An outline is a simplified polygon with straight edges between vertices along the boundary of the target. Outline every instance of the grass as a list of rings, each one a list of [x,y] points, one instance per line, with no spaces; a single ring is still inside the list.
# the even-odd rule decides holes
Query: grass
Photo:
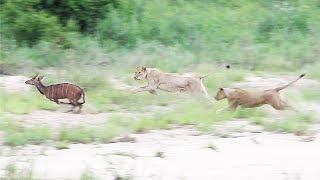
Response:
[[[252,117],[250,118],[251,122],[264,126],[266,130],[273,131],[285,132],[290,133],[294,133],[298,135],[304,134],[308,132],[309,130],[310,125],[314,120],[314,115],[309,113],[308,114],[300,113],[298,114],[292,114],[288,115],[282,119],[274,120],[269,120],[265,118],[261,117]]]
[[[55,148],[60,150],[63,149],[69,149],[69,147],[70,143],[67,141],[57,141],[53,143],[53,147],[55,147]]]
[[[97,178],[96,177],[91,171],[87,170],[85,171],[81,174],[80,180],[96,180]]]
[[[9,112],[19,114],[26,114],[38,109],[49,110],[53,110],[57,108],[58,106],[54,103],[50,101],[44,96],[34,90],[34,92],[26,92],[22,93],[14,92],[10,92],[1,90],[0,93],[0,113],[3,112]]]
[[[115,178],[115,180],[132,180],[135,178],[128,176],[121,176],[117,175]]]
[[[305,72],[307,72],[307,76],[313,78],[318,79],[319,81],[320,77],[320,73],[319,68],[320,68],[320,64],[318,61],[317,63],[306,65],[304,69],[305,69]]]
[[[159,112],[149,116],[132,117],[116,115],[110,117],[108,121],[98,127],[88,127],[84,126],[70,127],[66,127],[58,130],[58,136],[53,136],[50,129],[46,127],[36,127],[28,128],[22,127],[20,123],[17,120],[5,118],[0,122],[0,130],[6,131],[5,140],[6,145],[15,146],[26,144],[37,144],[45,142],[47,140],[54,140],[53,146],[59,149],[68,148],[69,143],[85,143],[98,142],[105,143],[114,138],[123,134],[135,132],[146,132],[147,130],[169,128],[174,124],[186,125],[191,124],[196,126],[203,131],[210,131],[213,123],[233,118],[235,115],[239,116],[237,112],[226,112],[219,114],[215,111],[225,106],[226,102],[216,102],[214,106],[193,100],[188,100],[185,102],[181,102],[174,108],[170,111],[166,112]],[[255,111],[248,111],[248,116],[253,114],[263,116]]]
[[[5,117],[1,117],[3,118],[0,118],[0,130],[4,131],[5,132],[4,143],[7,145],[13,146],[17,146],[27,144],[39,144],[44,142],[47,140],[52,139],[52,134],[50,128],[42,126],[29,128],[23,127],[18,120],[13,119]]]
[[[8,133],[5,138],[5,143],[6,145],[15,146],[27,144],[40,144],[44,142],[52,137],[50,129],[46,127],[34,127],[32,128],[23,128],[21,132],[18,132]]]
[[[164,152],[160,151],[158,151],[155,153],[155,157],[164,158],[165,158]]]
[[[303,89],[300,91],[304,99],[309,101],[320,100],[320,92],[319,88],[306,88],[308,89]]]
[[[118,152],[113,153],[113,155],[122,156],[130,157],[130,158],[134,159],[138,157],[137,155],[131,153],[121,152],[118,151]]]
[[[7,164],[5,171],[6,169],[6,176],[10,178],[13,178],[15,175],[17,170],[15,164],[14,163],[11,163]]]
[[[88,143],[93,141],[95,136],[94,137],[94,133],[95,133],[93,128],[84,127],[78,126],[80,127],[68,128],[63,128],[59,133],[59,141],[64,141],[78,143]]]
[[[0,130],[10,133],[19,132],[23,130],[23,128],[19,121],[15,119],[6,117],[1,117],[0,120]]]
[[[312,114],[298,114],[296,115],[289,115],[283,119],[279,121],[275,121],[266,124],[266,128],[272,130],[277,130],[283,132],[302,133],[308,132],[310,123],[312,123],[314,118]]]
[[[3,179],[8,179],[13,180],[17,179],[22,180],[33,180],[33,173],[31,169],[27,170],[18,170],[15,163],[11,162],[7,164],[5,168],[5,178]]]
[[[237,108],[237,110],[235,112],[234,117],[237,118],[241,118],[258,117],[263,117],[267,116],[267,113],[264,111],[258,108]]]
[[[166,113],[157,113],[152,116],[144,116],[133,118],[134,117],[118,116],[113,116],[101,126],[97,127],[88,127],[84,126],[72,127],[66,127],[59,130],[57,137],[52,136],[49,128],[44,127],[24,128],[16,121],[10,120],[4,121],[0,124],[0,128],[5,129],[7,133],[5,137],[5,143],[12,146],[27,144],[29,143],[34,144],[41,143],[48,139],[56,140],[56,142],[52,145],[58,149],[68,148],[69,143],[83,143],[100,142],[104,143],[120,135],[132,132],[144,132],[153,129],[161,129],[170,127],[173,124],[179,124],[183,125],[188,124],[192,124],[198,126],[201,130],[209,129],[213,123],[230,118],[234,115],[228,112],[229,113],[216,114],[216,109],[224,105],[224,103],[218,103],[214,106],[207,106],[195,101],[191,101],[187,104],[181,104],[178,108]]]
[[[28,128],[24,127],[16,120],[8,118],[1,118],[0,125],[0,129],[6,133],[4,139],[6,145],[15,146],[27,144],[37,144],[45,142],[47,140],[54,140],[53,146],[58,149],[63,149],[68,148],[69,144],[74,143],[88,143],[95,142],[106,143],[118,136],[129,133],[138,132],[145,132],[149,130],[169,128],[174,124],[183,125],[195,125],[200,131],[208,132],[212,132],[212,124],[222,121],[238,118],[248,118],[254,123],[265,126],[269,130],[276,130],[286,132],[290,132],[307,131],[309,125],[312,121],[312,117],[304,114],[292,115],[286,117],[280,121],[266,121],[267,113],[258,108],[239,108],[235,111],[224,111],[217,114],[217,110],[227,107],[227,101],[217,101],[213,105],[201,99],[184,99],[188,96],[175,96],[165,93],[161,93],[158,97],[147,93],[133,95],[140,97],[147,97],[145,98],[129,97],[126,99],[119,95],[127,92],[115,92],[115,96],[107,93],[107,99],[111,97],[121,97],[118,101],[119,106],[133,105],[134,101],[142,108],[155,102],[158,107],[166,101],[161,97],[166,97],[175,104],[171,109],[165,112],[156,112],[152,109],[152,114],[134,117],[119,115],[112,116],[103,124],[98,127],[77,126],[75,127],[65,127],[59,130],[57,136],[53,136],[49,127],[36,127]],[[301,92],[305,98],[317,96],[318,92],[313,89],[308,89]],[[162,99],[158,102],[158,98]]]
[[[216,151],[218,150],[216,146],[217,145],[212,144],[214,143],[209,143],[206,147],[206,148]]]

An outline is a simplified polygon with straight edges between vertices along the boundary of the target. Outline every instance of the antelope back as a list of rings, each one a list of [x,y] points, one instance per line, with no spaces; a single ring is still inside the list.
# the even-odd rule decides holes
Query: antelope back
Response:
[[[65,99],[67,98],[71,100],[79,100],[83,92],[83,90],[79,87],[75,85],[67,83],[64,83],[60,84],[56,84],[48,86],[45,94],[46,94],[47,97],[51,99]]]

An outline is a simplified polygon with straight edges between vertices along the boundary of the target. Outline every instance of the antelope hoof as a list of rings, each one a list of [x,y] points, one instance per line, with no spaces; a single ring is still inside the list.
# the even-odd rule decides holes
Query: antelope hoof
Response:
[[[71,109],[67,111],[64,113],[68,113],[73,112],[73,109]]]

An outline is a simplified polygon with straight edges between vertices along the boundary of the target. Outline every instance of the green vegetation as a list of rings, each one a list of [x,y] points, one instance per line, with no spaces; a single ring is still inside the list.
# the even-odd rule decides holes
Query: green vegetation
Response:
[[[155,157],[164,158],[165,158],[164,152],[160,151],[157,151],[155,155]]]
[[[97,179],[93,173],[91,171],[87,170],[85,171],[81,174],[80,180],[96,180]]]
[[[209,143],[206,148],[216,151],[217,151],[217,149],[216,145],[212,144],[214,143]]]
[[[55,147],[55,148],[60,150],[63,149],[69,149],[69,142],[65,141],[57,141],[53,143],[53,147]]]
[[[258,117],[266,117],[267,115],[267,113],[262,110],[258,108],[238,108],[235,112],[235,117],[237,118],[241,118]]]
[[[307,89],[303,89],[300,91],[302,95],[305,100],[313,101],[320,100],[320,92],[318,88],[309,88]]]
[[[44,142],[49,139],[51,139],[52,135],[50,129],[46,127],[39,126],[39,127],[26,128],[21,125],[17,120],[9,118],[3,117],[0,122],[0,130],[5,132],[6,134],[4,139],[4,143],[11,146],[15,146],[27,144],[39,144]]]
[[[29,113],[34,110],[38,109],[53,110],[57,108],[57,104],[53,103],[43,96],[36,90],[32,93],[26,92],[25,93],[11,92],[0,90],[0,113],[3,112],[9,112],[16,113],[20,114]]]
[[[136,118],[120,116],[112,118],[101,127],[66,127],[60,130],[57,137],[53,137],[50,129],[45,127],[25,128],[13,120],[0,121],[0,130],[6,132],[5,143],[9,145],[20,145],[28,143],[41,143],[48,139],[55,140],[54,146],[59,149],[67,148],[69,143],[107,142],[118,135],[130,132],[144,132],[151,129],[169,128],[173,124],[187,125],[191,123],[203,131],[211,131],[211,125],[216,122],[236,118],[249,118],[254,122],[273,130],[292,132],[306,129],[311,120],[304,115],[294,115],[279,121],[270,122],[265,120],[266,113],[258,109],[239,109],[235,112],[228,111],[217,113],[217,110],[227,107],[226,101],[217,102],[212,106],[203,101],[190,100],[190,96],[179,95],[161,92],[156,96],[143,92],[135,94],[126,90],[115,89],[110,82],[109,76],[113,76],[132,86],[138,86],[146,83],[136,81],[132,78],[135,67],[141,65],[160,68],[164,71],[181,73],[194,72],[200,75],[209,74],[203,81],[210,95],[214,95],[219,87],[227,87],[233,83],[244,79],[246,73],[254,73],[258,71],[302,71],[307,73],[308,77],[319,79],[320,15],[320,3],[316,0],[257,1],[249,0],[212,1],[204,0],[197,1],[185,0],[159,0],[103,0],[99,1],[77,0],[52,1],[38,0],[1,0],[0,4],[3,10],[0,14],[0,74],[23,74],[31,77],[38,72],[45,75],[44,83],[49,84],[64,81],[73,82],[84,88],[86,95],[86,105],[98,112],[125,111],[138,111],[150,114]],[[7,112],[19,114],[29,113],[37,109],[54,110],[59,106],[44,97],[34,88],[29,92],[18,92],[0,91],[0,113]],[[306,89],[294,95],[293,99],[319,100],[320,95],[318,89]],[[231,64],[231,69],[225,69],[221,64]],[[168,106],[165,112],[159,112]]]
[[[315,0],[301,1],[290,0],[284,1],[255,1],[249,0],[239,1],[233,0],[228,2],[203,0],[199,1],[192,1],[184,0],[174,1],[166,0],[159,2],[155,0],[135,0],[131,1],[119,0],[104,0],[96,2],[81,0],[66,0],[62,3],[56,0],[51,1],[37,0],[15,1],[5,0],[0,2],[3,9],[0,14],[1,20],[1,46],[0,63],[2,72],[11,73],[21,68],[56,66],[60,67],[62,63],[71,62],[82,62],[95,63],[106,62],[112,64],[116,62],[125,65],[144,63],[162,68],[166,70],[175,71],[192,64],[206,63],[217,64],[223,62],[239,64],[247,68],[265,70],[291,70],[317,62],[320,30],[319,2]],[[136,53],[142,55],[136,59],[132,58],[123,60],[120,58],[127,53],[132,55]]]
[[[307,133],[309,130],[310,123],[314,122],[314,118],[313,114],[307,113],[309,114],[303,114],[302,113],[298,114],[288,115],[282,119],[272,120],[267,119],[262,117],[251,117],[249,118],[253,123],[258,124],[263,126],[268,130],[284,132],[294,133],[299,135]]]
[[[90,128],[80,127],[75,127],[77,128],[63,129],[61,130],[59,136],[59,140],[62,141],[66,141],[78,143],[87,143],[92,142],[92,141],[94,137],[94,129]]]
[[[182,104],[170,111],[165,113],[157,113],[152,116],[128,117],[121,115],[113,116],[102,125],[98,127],[90,126],[86,126],[66,127],[59,130],[57,136],[53,136],[50,129],[46,127],[34,127],[30,128],[22,127],[20,123],[16,120],[7,118],[2,118],[0,124],[0,130],[6,132],[4,139],[5,144],[12,146],[15,146],[27,144],[37,144],[45,142],[47,140],[54,140],[52,145],[58,149],[67,149],[70,143],[88,143],[95,142],[106,143],[114,138],[128,133],[141,132],[145,132],[149,130],[158,129],[169,128],[176,124],[181,125],[194,125],[202,131],[211,132],[212,130],[212,124],[220,121],[233,119],[234,118],[244,118],[249,119],[254,123],[264,126],[268,130],[300,134],[308,132],[308,127],[313,121],[313,116],[309,114],[290,114],[284,118],[279,120],[268,120],[266,112],[256,109],[243,109],[239,108],[235,112],[231,111],[224,111],[217,114],[217,109],[225,107],[225,103],[217,102],[214,107],[201,104],[201,102],[189,101],[188,104]]]
[[[28,180],[33,180],[33,174],[32,170],[18,170],[15,163],[11,162],[7,164],[5,170],[5,179],[11,179]]]
[[[304,1],[272,1],[268,2],[247,0],[239,2],[234,0],[226,2],[218,1],[191,1],[183,0],[175,1],[165,0],[160,3],[154,0],[135,0],[130,2],[122,0],[105,0],[93,3],[85,0],[67,0],[62,3],[56,0],[48,2],[43,0],[10,1],[5,0],[0,2],[4,10],[0,14],[1,35],[0,46],[0,74],[21,74],[34,75],[39,68],[43,69],[42,74],[46,75],[45,81],[47,84],[68,81],[74,82],[84,88],[87,94],[87,103],[97,111],[116,111],[120,110],[137,111],[148,111],[146,105],[164,106],[174,102],[173,97],[162,93],[158,96],[152,96],[147,93],[132,94],[126,91],[115,90],[108,81],[108,73],[122,78],[127,84],[136,86],[140,83],[132,79],[133,72],[135,67],[143,64],[159,68],[170,72],[195,72],[200,75],[209,74],[203,81],[212,96],[218,87],[225,87],[236,81],[240,81],[249,70],[278,71],[285,71],[299,69],[305,70],[310,77],[319,78],[317,57],[319,44],[320,27],[319,4],[316,0]],[[36,109],[54,109],[59,107],[40,95],[34,88],[31,93],[24,94],[1,91],[0,96],[0,112],[28,113]],[[231,63],[233,68],[229,71],[216,65]],[[46,67],[54,67],[54,73],[46,73]],[[138,124],[136,129],[141,129]]]

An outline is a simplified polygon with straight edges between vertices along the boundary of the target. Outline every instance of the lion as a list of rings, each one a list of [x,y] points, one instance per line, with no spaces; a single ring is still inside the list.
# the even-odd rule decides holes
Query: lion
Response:
[[[137,68],[134,75],[134,79],[137,80],[147,79],[148,83],[146,86],[140,87],[132,91],[135,92],[148,91],[152,94],[156,95],[157,93],[156,91],[157,89],[169,92],[185,92],[193,94],[201,94],[207,99],[213,102],[211,98],[209,96],[205,87],[202,82],[202,79],[206,77],[208,75],[199,77],[186,76],[176,75],[178,74],[167,73],[163,72],[156,68],[138,67]]]
[[[237,88],[220,88],[215,97],[213,98],[218,101],[219,101],[223,99],[227,99],[229,104],[229,109],[231,110],[235,110],[239,106],[247,108],[252,108],[261,106],[265,104],[267,104],[271,105],[274,109],[278,110],[282,110],[289,109],[295,110],[294,108],[287,104],[286,100],[281,99],[279,92],[280,91],[288,87],[300,79],[305,76],[305,74],[301,74],[300,77],[286,85],[273,89],[265,90],[253,91],[249,91]],[[224,109],[219,110],[220,111]]]

